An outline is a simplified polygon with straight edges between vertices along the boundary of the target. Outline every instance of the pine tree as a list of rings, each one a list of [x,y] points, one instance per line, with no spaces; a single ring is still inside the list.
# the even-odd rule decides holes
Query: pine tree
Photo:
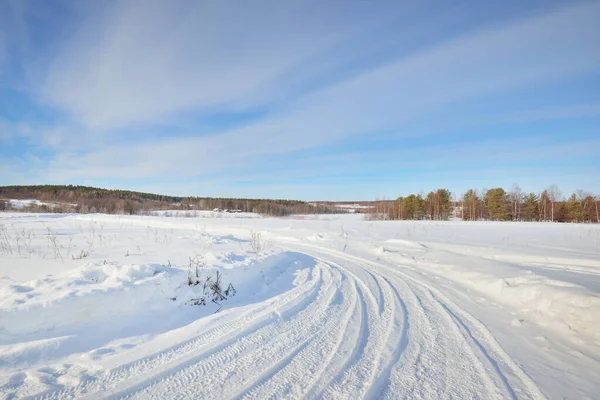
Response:
[[[521,218],[525,221],[536,221],[540,220],[539,199],[538,195],[532,192],[533,193],[526,194],[523,199],[523,204],[521,212]]]
[[[491,220],[510,220],[511,213],[510,212],[510,198],[508,194],[501,188],[495,188],[487,191],[485,198],[486,210],[488,214],[488,218]]]
[[[417,195],[411,194],[404,199],[404,205],[405,219],[414,220],[418,220],[423,219],[426,213],[426,203],[421,195]]]

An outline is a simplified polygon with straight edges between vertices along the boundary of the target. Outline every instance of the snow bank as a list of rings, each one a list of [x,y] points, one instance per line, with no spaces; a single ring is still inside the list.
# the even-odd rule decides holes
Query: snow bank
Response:
[[[291,289],[305,280],[298,280],[298,272],[306,269],[298,258],[288,252],[257,260],[229,252],[214,258],[230,264],[228,268],[202,268],[198,272],[192,268],[191,273],[196,285],[187,285],[191,270],[156,264],[89,264],[46,278],[12,284],[0,288],[0,366],[17,367],[36,364],[86,349],[94,353],[99,346],[120,337],[129,337],[188,323],[191,309],[198,309],[192,314],[194,318],[210,315],[222,309],[239,306],[272,297]],[[224,293],[232,283],[233,290],[225,294],[229,297],[213,303],[213,297],[203,284],[215,281],[218,272],[221,277],[221,286]],[[203,306],[198,304],[201,298],[205,298]],[[166,322],[162,327],[159,321]]]
[[[455,267],[443,274],[447,278],[459,283],[501,304],[515,308],[524,317],[540,326],[546,327],[560,331],[573,340],[579,342],[581,336],[586,337],[595,342],[600,342],[600,296],[582,286],[567,282],[550,279],[536,274],[518,271],[512,277],[498,278],[498,276]]]
[[[375,246],[372,250],[377,254],[384,254],[387,260],[409,265],[447,279],[496,303],[512,309],[521,319],[555,331],[574,343],[594,342],[600,347],[600,297],[597,283],[600,276],[600,259],[569,257],[538,253],[529,248],[529,254],[521,249],[522,243],[515,243],[521,252],[515,252],[515,247],[506,236],[502,238],[503,245],[495,248],[480,245],[448,244],[446,239],[442,242],[430,237],[425,241],[419,240],[426,235],[411,233],[418,240],[398,239],[385,239],[385,247]],[[479,238],[473,238],[473,242],[485,240],[485,236]]]

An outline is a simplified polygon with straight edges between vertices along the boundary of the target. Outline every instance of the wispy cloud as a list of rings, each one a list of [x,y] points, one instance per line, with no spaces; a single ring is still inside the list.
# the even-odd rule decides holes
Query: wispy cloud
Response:
[[[155,122],[178,111],[193,108],[217,109],[222,108],[241,109],[255,107],[270,99],[277,99],[277,89],[284,83],[277,79],[292,69],[307,66],[311,58],[335,46],[342,38],[356,34],[360,27],[346,26],[349,15],[333,18],[340,9],[332,5],[313,14],[308,6],[258,4],[250,10],[223,3],[216,5],[198,4],[190,8],[161,2],[146,2],[142,8],[137,2],[119,2],[86,25],[56,57],[48,73],[42,94],[90,126],[110,127],[139,122]],[[470,34],[375,69],[304,100],[312,114],[318,109],[329,116],[347,119],[348,112],[369,117],[391,112],[405,118],[434,105],[467,97],[597,70],[600,64],[600,55],[594,48],[599,35],[595,17],[600,13],[599,3],[588,3],[527,20]],[[354,52],[368,51],[368,45],[347,50]],[[301,15],[302,26],[291,28]],[[268,5],[270,18],[261,17]]]
[[[535,110],[527,110],[509,115],[503,116],[498,119],[499,121],[514,122],[549,120],[571,118],[595,118],[600,117],[600,103],[593,104],[587,104],[563,106],[539,109]]]
[[[231,2],[201,3],[189,2],[114,2],[96,15],[90,15],[86,23],[59,52],[49,70],[43,90],[44,97],[71,112],[74,117],[93,127],[108,128],[127,124],[156,122],[176,112],[192,108],[209,110],[228,109],[237,110],[251,108],[278,97],[279,86],[278,79],[287,71],[325,51],[355,29],[352,17],[358,8],[366,8],[357,4],[343,7],[341,2],[319,3],[315,2],[287,3],[258,1],[247,7]],[[318,5],[320,12],[313,12]],[[98,13],[95,8],[90,14]]]

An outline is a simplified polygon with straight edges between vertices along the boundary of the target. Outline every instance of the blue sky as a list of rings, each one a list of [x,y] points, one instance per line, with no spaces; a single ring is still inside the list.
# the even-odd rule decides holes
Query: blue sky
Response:
[[[0,184],[78,184],[180,195],[347,200],[375,200],[445,187],[457,195],[472,187],[479,189],[518,184],[526,191],[540,191],[555,183],[565,195],[581,188],[600,195],[600,1],[327,1],[79,1],[65,2],[2,0],[0,4]]]

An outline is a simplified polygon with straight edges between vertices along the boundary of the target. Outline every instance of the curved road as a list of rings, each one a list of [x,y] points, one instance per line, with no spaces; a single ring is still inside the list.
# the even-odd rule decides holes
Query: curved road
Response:
[[[543,398],[542,393],[501,347],[483,325],[436,290],[394,268],[332,250],[304,244],[290,244],[287,250],[311,260],[314,265],[303,281],[291,290],[263,302],[244,307],[244,313],[224,314],[219,323],[202,333],[159,353],[115,369],[103,377],[85,382],[64,392],[45,393],[51,398],[201,398],[205,399],[244,398],[367,398],[374,399],[397,398]]]

